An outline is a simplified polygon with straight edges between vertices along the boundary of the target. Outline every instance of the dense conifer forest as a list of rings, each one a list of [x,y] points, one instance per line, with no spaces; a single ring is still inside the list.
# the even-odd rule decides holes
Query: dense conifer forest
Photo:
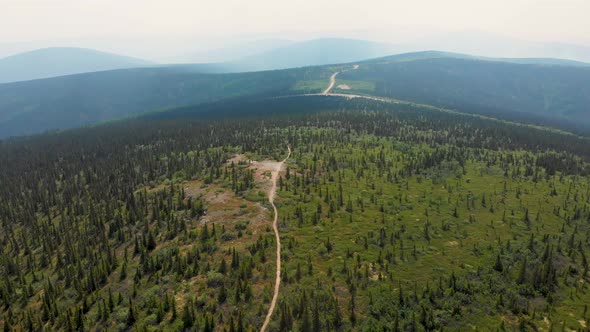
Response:
[[[485,331],[563,331],[588,329],[590,228],[590,146],[588,138],[556,130],[434,110],[422,106],[316,96],[232,101],[150,114],[138,118],[98,126],[0,142],[0,323],[5,331],[257,331],[261,327],[273,294],[276,255],[271,210],[267,196],[270,174],[265,164],[286,158],[288,145],[293,152],[278,177],[277,208],[282,247],[282,280],[277,307],[271,319],[269,331]]]
[[[389,97],[452,109],[468,113],[483,114],[499,118],[564,127],[575,130],[588,132],[590,127],[590,114],[586,105],[589,100],[590,68],[562,65],[549,65],[541,63],[520,64],[512,62],[508,59],[484,59],[456,54],[448,54],[437,52],[418,52],[364,62],[357,70],[343,72],[338,79],[348,82],[353,91],[371,95]]]

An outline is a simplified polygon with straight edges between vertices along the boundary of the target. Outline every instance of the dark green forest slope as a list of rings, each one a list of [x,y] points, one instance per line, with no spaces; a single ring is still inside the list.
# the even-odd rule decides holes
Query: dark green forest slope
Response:
[[[54,129],[63,129],[83,126],[145,112],[214,101],[246,95],[253,96],[271,96],[295,93],[290,91],[297,81],[322,80],[326,86],[329,75],[324,68],[307,68],[276,71],[233,74],[206,74],[196,73],[191,69],[180,66],[167,68],[146,68],[121,70],[83,74],[31,81],[0,85],[0,138],[37,133]],[[305,92],[320,92],[320,88]]]
[[[470,329],[520,331],[585,329],[589,317],[590,193],[590,146],[588,139],[543,129],[436,111],[423,107],[327,97],[299,97],[250,101],[234,101],[156,113],[136,119],[0,143],[0,322],[5,330],[258,331],[268,310],[274,284],[275,244],[267,199],[268,173],[260,170],[267,160],[282,160],[289,144],[293,152],[279,178],[277,198],[283,265],[279,302],[271,320],[269,331],[463,331]]]
[[[352,86],[366,82],[372,83],[370,91],[360,91],[368,94],[394,98],[458,110],[462,112],[483,114],[522,121],[532,121],[544,119],[546,123],[552,120],[557,123],[561,121],[587,128],[590,124],[590,68],[581,66],[544,65],[540,64],[519,64],[508,62],[479,60],[475,58],[462,58],[452,55],[439,54],[435,52],[411,54],[365,62],[356,70],[344,72],[338,78],[345,81],[351,81]]]
[[[422,52],[360,62],[360,68],[338,74],[335,92],[364,94],[388,97],[453,109],[467,113],[476,113],[526,123],[534,123],[588,133],[590,126],[590,69],[579,64],[542,59],[499,59],[483,60],[474,57],[436,52]],[[37,133],[49,130],[77,127],[162,109],[205,103],[242,96],[267,97],[320,92],[328,86],[330,74],[352,66],[350,65],[332,65],[283,70],[232,74],[206,74],[197,72],[215,70],[216,66],[183,65],[167,67],[111,71],[0,85],[0,138]],[[348,85],[352,90],[337,89],[340,84]]]

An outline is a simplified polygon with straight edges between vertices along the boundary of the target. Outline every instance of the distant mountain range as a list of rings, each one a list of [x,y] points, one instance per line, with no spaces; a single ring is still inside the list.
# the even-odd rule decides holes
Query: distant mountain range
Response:
[[[217,61],[203,63],[171,64],[158,64],[144,60],[89,49],[73,48],[47,48],[18,54],[0,59],[0,83],[23,81],[99,71],[155,66],[164,67],[171,67],[197,73],[231,73],[281,69],[358,61],[392,54],[395,50],[394,46],[367,41],[348,39],[317,39],[312,41],[296,42],[284,40],[272,40],[262,41],[213,50],[207,53],[200,53],[187,56],[179,59],[210,60],[217,59]]]
[[[515,59],[525,58],[532,59],[561,59],[582,62],[590,62],[590,46],[560,43],[524,41],[479,31],[460,31],[416,39],[409,42],[391,44],[357,39],[327,38],[302,41],[295,41],[270,39],[238,44],[228,47],[194,54],[190,57],[185,57],[183,62],[207,62],[222,63],[229,65],[228,70],[260,70],[277,69],[301,66],[318,65],[356,61],[396,54],[437,50],[451,53],[470,54],[480,57]]]
[[[76,74],[80,73],[149,66],[154,64],[145,60],[88,49],[78,48],[46,48],[18,54],[0,59],[0,83],[30,80]]]
[[[350,39],[321,39],[294,43],[231,62],[175,65],[158,65],[142,60],[89,50],[64,48],[39,50],[0,60],[0,81],[29,79],[55,75],[69,75],[28,81],[0,84],[0,138],[82,126],[156,110],[207,103],[244,96],[259,98],[321,91],[327,86],[330,75],[347,63],[362,64],[358,70],[345,72],[338,76],[355,92],[400,99],[454,109],[464,112],[484,114],[527,122],[532,117],[565,122],[590,128],[590,65],[582,62],[548,58],[493,58],[446,52],[430,51],[391,55],[397,46]],[[83,74],[75,74],[81,71],[91,71]],[[3,74],[12,71],[12,76]],[[283,70],[292,67],[303,68]]]
[[[228,61],[220,61],[212,63],[184,64],[174,65],[180,68],[196,72],[209,73],[228,73],[272,70],[344,63],[381,57],[396,53],[397,47],[392,45],[361,40],[349,39],[326,38],[300,42],[279,41],[280,46],[273,48],[263,43],[255,43],[252,48],[265,50]],[[232,55],[226,53],[231,49],[213,50],[222,59],[226,59]],[[235,54],[245,54],[244,50],[235,52]],[[250,48],[247,44],[243,48]]]
[[[489,60],[498,59],[502,61],[518,63],[555,64],[564,64],[569,65],[590,63],[590,47],[584,46],[559,43],[547,43],[523,41],[481,32],[466,31],[420,39],[410,42],[393,44],[354,39],[326,38],[295,42],[280,40],[273,46],[272,40],[255,42],[250,44],[243,44],[239,47],[214,50],[217,65],[223,65],[223,70],[232,72],[243,71],[282,69],[303,66],[320,65],[351,62],[399,54],[436,50],[443,51],[448,55],[467,54],[474,55],[469,57]],[[259,51],[246,54],[245,50]]]
[[[408,44],[390,44],[354,39],[328,38],[296,42],[282,39],[261,40],[187,55],[175,58],[180,63],[160,64],[140,59],[88,49],[76,48],[46,48],[18,54],[0,59],[0,83],[14,82],[69,75],[89,72],[154,66],[171,67],[197,73],[231,73],[281,69],[353,62],[418,51],[424,55],[428,55],[427,49],[434,49],[455,51],[468,49],[474,51],[457,53],[441,52],[445,56],[492,60],[519,63],[578,65],[588,65],[583,62],[570,60],[584,58],[590,60],[590,49],[579,46],[549,46],[545,44],[520,42],[490,37],[488,41],[491,46],[487,49],[475,46],[482,44],[473,37],[465,36],[447,44],[437,40],[423,40]],[[558,57],[532,58],[522,58],[540,54],[551,54],[564,55],[565,60]],[[484,57],[480,54],[507,54],[515,57],[509,58]],[[511,45],[503,52],[498,52],[502,45]],[[478,54],[478,56],[466,56],[461,53]]]
[[[191,52],[187,54],[176,56],[168,60],[168,62],[177,63],[226,63],[240,60],[249,56],[253,56],[298,43],[292,40],[280,39],[262,39],[248,42],[240,42],[219,48],[213,48],[196,52]]]
[[[229,63],[231,67],[240,69],[244,71],[269,70],[309,66],[344,63],[380,57],[396,53],[397,49],[395,45],[392,45],[361,40],[349,39],[317,39],[314,40],[299,42],[240,59]]]

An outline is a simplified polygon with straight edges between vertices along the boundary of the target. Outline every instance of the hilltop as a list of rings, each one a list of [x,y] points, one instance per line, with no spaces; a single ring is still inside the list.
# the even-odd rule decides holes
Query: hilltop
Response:
[[[55,47],[35,50],[17,54],[0,59],[0,83],[30,80],[90,72],[127,68],[144,67],[154,65],[151,62],[144,60],[126,56],[89,49],[65,47]]]

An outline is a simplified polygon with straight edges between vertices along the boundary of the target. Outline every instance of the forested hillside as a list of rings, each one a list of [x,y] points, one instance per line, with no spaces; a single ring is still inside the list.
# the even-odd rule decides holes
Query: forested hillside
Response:
[[[436,52],[420,52],[361,62],[357,69],[349,70],[353,65],[331,65],[272,71],[226,74],[212,74],[224,68],[224,64],[196,65],[182,65],[158,68],[119,70],[0,85],[0,138],[38,133],[49,130],[78,127],[164,109],[207,103],[244,96],[262,98],[322,92],[329,85],[329,76],[339,71],[335,92],[387,97],[446,108],[520,122],[562,128],[584,134],[590,133],[590,68],[567,62],[556,62],[565,65],[541,64],[543,59],[520,59],[537,64],[517,64],[515,59],[498,59],[506,62],[483,60],[471,56]]]
[[[84,126],[146,112],[181,106],[191,105],[247,95],[261,97],[281,95],[302,92],[290,90],[298,81],[323,80],[326,86],[329,75],[327,69],[315,67],[277,71],[230,74],[204,74],[194,72],[194,68],[178,66],[166,68],[148,68],[121,70],[75,75],[42,80],[0,85],[0,139],[6,137],[38,133],[49,130],[62,129]],[[304,92],[320,92],[322,87],[318,87],[314,90],[309,89]]]
[[[452,55],[425,52],[364,62],[357,70],[343,72],[338,79],[352,81],[352,85],[366,82],[371,83],[371,91],[359,91],[367,94],[388,97],[453,109],[463,112],[483,114],[527,122],[559,123],[560,121],[586,129],[590,127],[590,110],[587,105],[590,101],[590,67],[532,64],[519,64],[508,62],[480,60],[476,58],[462,58]]]
[[[278,179],[277,207],[282,250],[282,275],[279,301],[270,323],[269,331],[336,331],[531,330],[583,330],[588,325],[590,232],[590,145],[588,139],[553,131],[407,105],[317,96],[228,102],[157,113],[133,120],[0,142],[0,322],[5,330],[138,330],[247,331],[260,329],[273,295],[276,256],[271,210],[267,200],[271,160],[283,160],[290,145],[292,153]]]

